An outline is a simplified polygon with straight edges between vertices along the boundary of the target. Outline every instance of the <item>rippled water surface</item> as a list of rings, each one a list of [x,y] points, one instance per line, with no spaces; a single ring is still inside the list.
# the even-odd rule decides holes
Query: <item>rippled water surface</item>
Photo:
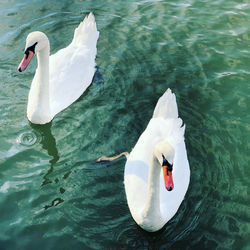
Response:
[[[226,0],[212,1],[159,1],[121,1],[96,1],[2,0],[0,4],[0,197],[0,249],[250,249],[249,166],[250,100],[250,62],[250,2],[245,0],[239,1]],[[186,125],[186,143],[191,172],[190,187],[178,212],[161,231],[152,234],[141,230],[132,219],[126,201],[123,183],[124,157],[111,163],[98,165],[93,162],[102,155],[111,155],[132,149],[148,122],[158,99],[169,86],[176,95],[180,114]],[[45,31],[50,40],[52,53],[68,45],[72,38],[74,29],[90,10],[95,13],[99,34],[97,62],[98,69],[92,84],[78,101],[56,116],[51,123],[42,126],[30,124],[26,117],[26,110],[28,93],[36,66],[35,59],[24,73],[17,72],[17,66],[23,56],[26,35],[33,30]]]

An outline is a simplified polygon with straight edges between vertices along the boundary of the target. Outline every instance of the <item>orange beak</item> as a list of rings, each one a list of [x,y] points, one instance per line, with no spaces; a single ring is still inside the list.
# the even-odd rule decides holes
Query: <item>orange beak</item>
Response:
[[[30,62],[34,54],[32,51],[28,51],[28,57],[26,53],[23,58],[18,67],[18,71],[21,72],[25,70]]]
[[[172,171],[168,171],[167,168],[168,168],[167,166],[163,166],[163,174],[164,178],[165,186],[168,191],[170,191],[174,189],[174,185],[172,175]]]

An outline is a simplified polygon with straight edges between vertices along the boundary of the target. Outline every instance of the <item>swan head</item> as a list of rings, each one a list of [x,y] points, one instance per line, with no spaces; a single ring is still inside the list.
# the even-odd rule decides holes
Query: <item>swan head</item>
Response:
[[[166,189],[169,191],[172,191],[174,188],[174,186],[172,174],[173,168],[173,164],[172,164],[167,160],[163,154],[162,155],[163,161],[162,165],[163,171],[164,180]]]
[[[158,160],[163,169],[163,175],[164,179],[165,187],[168,191],[172,191],[174,189],[174,185],[172,173],[173,169],[173,163],[175,152],[174,148],[167,142],[166,141],[162,141],[157,143],[154,149],[154,154],[155,156]]]
[[[30,62],[33,56],[40,51],[49,46],[49,41],[47,37],[44,33],[39,31],[36,31],[29,34],[26,39],[26,44],[25,49],[24,56],[21,62],[18,67],[18,71],[21,72],[25,70]]]

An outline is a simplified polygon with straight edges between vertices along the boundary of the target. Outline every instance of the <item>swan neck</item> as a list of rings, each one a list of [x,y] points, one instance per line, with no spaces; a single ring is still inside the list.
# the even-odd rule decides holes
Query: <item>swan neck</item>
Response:
[[[146,205],[144,209],[144,216],[152,220],[155,218],[159,218],[161,217],[160,206],[160,179],[161,167],[158,160],[155,156],[154,153],[151,158],[151,163],[149,167],[148,184],[148,195]]]
[[[49,42],[47,46],[37,52],[37,61],[38,65],[36,71],[35,77],[34,77],[29,95],[28,107],[27,112],[28,118],[31,122],[39,124],[43,124],[47,123],[52,119],[51,115],[50,98],[49,73]]]
[[[38,65],[37,69],[39,74],[39,79],[38,81],[44,86],[49,84],[49,53],[50,49],[48,44],[46,47],[41,50],[37,52],[37,57]]]
[[[38,99],[39,105],[40,107],[48,112],[50,111],[49,102],[50,104],[50,100],[49,75],[49,45],[47,45],[47,46],[38,52],[37,55],[38,66],[37,69],[37,83]]]

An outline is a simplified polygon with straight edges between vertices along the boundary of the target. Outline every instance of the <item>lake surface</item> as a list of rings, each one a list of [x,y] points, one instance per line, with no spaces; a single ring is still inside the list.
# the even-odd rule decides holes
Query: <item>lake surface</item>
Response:
[[[2,0],[0,4],[0,204],[0,249],[192,249],[250,249],[250,167],[249,138],[250,126],[250,84],[250,5],[249,1],[220,0],[216,1],[148,1],[121,0],[97,1]],[[126,201],[123,183],[123,172],[126,159],[122,158],[109,164],[95,164],[95,160],[103,155],[111,155],[131,150],[151,119],[157,99],[170,87],[176,95],[180,116],[186,125],[185,139],[191,171],[190,185],[184,200],[177,213],[162,230],[156,233],[148,233],[139,228],[131,217]],[[98,41],[97,70],[93,82],[84,94],[72,105],[57,115],[51,123],[42,126],[30,124],[26,117],[27,97],[36,66],[36,59],[31,63],[25,72],[19,73],[16,68],[23,56],[26,37],[30,31],[41,30],[49,36],[52,54],[71,43],[74,30],[86,14],[91,10],[95,15],[100,36]]]

